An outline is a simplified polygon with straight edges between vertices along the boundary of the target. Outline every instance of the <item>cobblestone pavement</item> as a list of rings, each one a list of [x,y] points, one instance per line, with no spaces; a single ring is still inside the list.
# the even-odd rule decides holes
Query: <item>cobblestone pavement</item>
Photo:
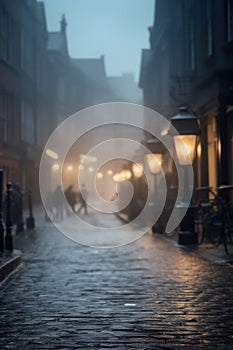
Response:
[[[148,234],[136,242],[120,248],[106,249],[90,248],[76,244],[58,232],[52,224],[40,221],[35,231],[26,231],[17,236],[16,243],[18,248],[22,250],[24,264],[19,275],[1,289],[0,320],[0,349],[34,349],[38,350],[43,349],[117,349],[121,350],[136,349],[233,349],[233,316],[232,283],[233,270],[231,266],[214,264],[203,259],[194,253],[181,249],[165,240]]]

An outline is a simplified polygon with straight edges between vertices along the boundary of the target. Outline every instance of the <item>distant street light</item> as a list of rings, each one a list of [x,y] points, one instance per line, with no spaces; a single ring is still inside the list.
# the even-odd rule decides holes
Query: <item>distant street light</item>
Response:
[[[103,177],[103,173],[99,172],[97,174],[97,178],[100,179],[104,178]]]
[[[54,163],[52,166],[52,170],[54,171],[58,171],[60,167],[61,166],[57,163]]]
[[[132,174],[130,170],[124,169],[122,171],[114,174],[113,177],[113,181],[116,182],[122,182],[128,180],[132,177]]]
[[[145,156],[149,169],[152,174],[159,174],[161,172],[162,158],[162,154],[150,153]]]
[[[136,178],[140,178],[142,177],[144,173],[143,164],[141,163],[133,163],[132,165],[132,169],[133,173]]]
[[[94,172],[94,168],[92,167],[88,167],[88,172],[90,173]]]
[[[73,171],[73,165],[68,165],[67,167],[67,171],[70,171],[68,172]]]
[[[46,149],[45,152],[47,156],[55,160],[59,159],[58,158],[58,154],[54,151],[50,149]]]
[[[154,138],[147,140],[146,144],[147,148],[152,152],[147,154],[146,153],[145,158],[146,162],[150,171],[154,176],[154,197],[159,194],[160,184],[160,175],[162,171],[162,167],[163,155],[165,152],[165,147],[162,142],[155,138]],[[161,218],[159,218],[156,223],[155,222],[151,229],[153,233],[163,232]],[[157,210],[158,206],[158,202],[155,197],[152,202],[153,206],[153,211]]]
[[[123,179],[124,177],[124,180],[129,180],[132,176],[132,174],[130,170],[126,169],[125,169],[121,171],[121,175]]]

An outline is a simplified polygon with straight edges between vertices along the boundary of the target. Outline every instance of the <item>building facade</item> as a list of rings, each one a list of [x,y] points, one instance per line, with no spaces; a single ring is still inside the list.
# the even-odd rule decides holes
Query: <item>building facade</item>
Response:
[[[201,132],[196,161],[196,186],[210,185],[215,189],[222,184],[233,184],[232,162],[233,158],[233,117],[232,113],[233,91],[233,0],[227,0],[156,0],[155,5],[155,19],[153,27],[149,29],[150,35],[150,49],[142,51],[140,86],[143,90],[145,105],[161,113],[168,118],[176,114],[180,105],[184,104],[188,106],[190,112],[197,115],[200,122]]]
[[[32,0],[0,0],[0,168],[4,168],[5,176],[5,182],[19,183],[25,191],[32,189],[34,200],[39,201],[40,197],[39,188],[39,168],[41,155],[49,137],[56,127],[70,115],[82,109],[101,103],[123,101],[122,96],[118,96],[112,87],[106,73],[104,55],[98,58],[86,59],[70,58],[66,31],[67,23],[64,15],[62,16],[59,30],[52,32],[48,32],[46,22],[45,10],[43,2]],[[55,160],[49,159],[51,173],[56,167]],[[50,180],[47,185],[51,188],[53,176]],[[92,142],[94,138],[92,136],[87,142]],[[104,133],[108,135],[109,129]]]
[[[0,167],[5,169],[6,178],[17,181],[19,177],[20,155],[19,149],[21,129],[20,116],[21,88],[20,71],[21,63],[20,50],[21,40],[20,36],[21,16],[21,9],[20,2],[16,0],[10,1],[4,0],[0,2],[0,88]]]

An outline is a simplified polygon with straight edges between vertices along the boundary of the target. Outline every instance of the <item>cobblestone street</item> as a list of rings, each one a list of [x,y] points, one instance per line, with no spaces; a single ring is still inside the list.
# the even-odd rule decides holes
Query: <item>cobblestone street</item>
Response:
[[[18,275],[2,286],[1,293],[0,320],[0,349],[84,349],[141,349],[233,349],[233,324],[232,281],[233,271],[231,266],[211,263],[199,257],[196,253],[181,249],[172,242],[148,234],[134,243],[119,248],[105,249],[90,248],[75,243],[63,236],[52,224],[43,222],[42,215],[34,231],[26,231],[16,236],[16,247],[23,251],[23,266]]]

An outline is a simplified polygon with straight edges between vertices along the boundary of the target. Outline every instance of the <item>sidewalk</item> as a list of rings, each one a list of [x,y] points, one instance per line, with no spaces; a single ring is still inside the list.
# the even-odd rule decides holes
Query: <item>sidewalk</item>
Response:
[[[206,260],[218,264],[233,264],[233,242],[232,244],[228,244],[228,248],[229,254],[226,254],[225,249],[223,244],[216,246],[208,242],[205,242],[196,246],[197,245],[191,246],[193,245],[182,246],[184,245],[178,245],[178,234],[177,232],[169,236],[165,234],[155,233],[152,235],[155,237],[160,237],[160,238],[168,241],[172,244],[183,249],[191,251],[197,254]]]
[[[15,225],[12,229],[12,233],[13,243],[14,250],[12,252],[8,252],[0,253],[0,286],[16,273],[20,268],[22,265],[22,252],[18,249],[14,249],[17,248],[17,242],[20,238],[20,231],[17,235],[15,232]],[[40,222],[42,220],[43,212],[42,208],[40,207],[36,207],[34,211],[35,223]],[[24,231],[27,230],[29,234],[32,229],[27,229],[26,224],[26,220],[28,217],[28,210],[25,210],[24,215]]]
[[[5,253],[0,256],[0,287],[3,282],[4,282],[15,272],[19,269],[22,263],[22,255],[21,251],[17,250],[15,250],[11,253]]]
[[[197,254],[206,260],[219,264],[232,264],[233,266],[233,242],[227,246],[228,248],[229,254],[226,254],[225,249],[223,244],[222,244],[218,246],[214,246],[213,244],[206,242],[196,246],[194,246],[186,245],[188,246],[178,245],[178,234],[179,233],[175,232],[173,234],[167,235],[163,233],[153,233],[152,235],[157,238],[160,238],[166,240],[172,244],[183,249],[189,250],[196,253]],[[122,222],[127,223],[128,221],[127,215],[118,212],[117,216]]]

